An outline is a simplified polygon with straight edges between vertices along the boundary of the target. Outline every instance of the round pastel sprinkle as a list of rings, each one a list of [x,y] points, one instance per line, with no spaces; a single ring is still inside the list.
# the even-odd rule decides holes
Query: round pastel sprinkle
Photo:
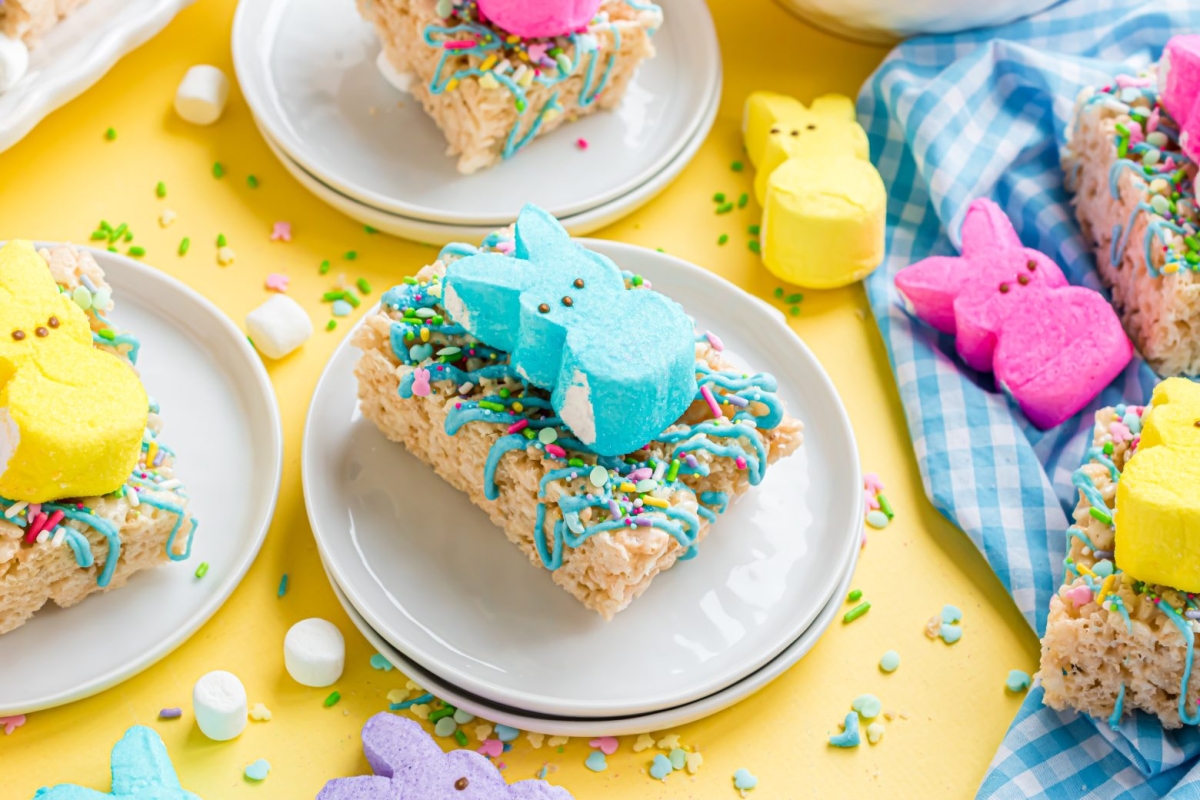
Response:
[[[453,715],[454,721],[460,725],[468,724],[476,719],[475,715],[462,709],[456,709]]]
[[[646,493],[651,491],[657,487],[657,482],[652,479],[645,479],[637,482],[635,485],[635,491],[639,493]]]
[[[866,729],[866,735],[869,743],[873,745],[879,742],[883,736],[886,728],[882,722],[876,721],[869,724]]]
[[[603,466],[597,465],[592,468],[589,476],[589,480],[592,485],[598,488],[602,488],[606,485],[608,478],[608,472]]]
[[[385,671],[391,671],[394,667],[382,654],[376,653],[370,657],[370,664],[373,669]]]
[[[452,716],[447,716],[437,720],[434,729],[435,734],[440,737],[447,737],[452,736],[457,729],[457,724]]]
[[[660,754],[655,755],[649,770],[651,777],[660,780],[664,780],[674,769],[673,765],[667,756]]]
[[[1015,693],[1021,692],[1029,688],[1031,684],[1031,677],[1028,673],[1021,670],[1014,669],[1010,671],[1005,683],[1007,691]]]
[[[947,624],[943,624],[940,629],[939,634],[946,644],[953,644],[960,640],[962,635],[962,629],[957,626]]]
[[[602,772],[608,768],[605,754],[598,750],[594,750],[589,755],[585,761],[585,766],[590,770],[594,772]]]
[[[758,778],[744,768],[740,768],[733,774],[733,780],[735,788],[741,791],[747,791],[752,790],[758,785]]]
[[[351,304],[344,300],[335,300],[332,305],[332,314],[336,317],[342,317],[349,316],[353,310]]]
[[[687,758],[687,752],[682,749],[677,747],[672,750],[668,755],[668,758],[675,770],[681,770],[685,767]]]
[[[552,444],[557,440],[558,436],[557,431],[551,427],[547,427],[541,429],[538,433],[538,440],[543,444]]]
[[[945,623],[952,624],[960,622],[962,618],[962,613],[959,608],[950,604],[948,604],[943,607],[942,614],[942,621]]]
[[[894,650],[889,650],[881,657],[879,665],[881,670],[887,673],[894,672],[900,664],[900,655]]]
[[[93,300],[91,292],[84,286],[81,285],[76,287],[72,294],[72,299],[81,309],[86,311],[91,308]]]
[[[866,515],[866,520],[867,524],[874,528],[879,529],[885,528],[889,523],[888,518],[884,512],[880,510],[873,510]]]
[[[860,714],[865,719],[873,719],[881,713],[882,709],[882,703],[879,698],[872,694],[864,694],[857,697],[852,703],[852,708]]]
[[[260,758],[246,767],[244,773],[246,778],[255,781],[263,781],[267,776],[271,767],[270,763],[266,760]]]
[[[520,730],[513,727],[501,724],[495,724],[495,731],[497,738],[502,742],[509,742],[514,740],[520,735]]]

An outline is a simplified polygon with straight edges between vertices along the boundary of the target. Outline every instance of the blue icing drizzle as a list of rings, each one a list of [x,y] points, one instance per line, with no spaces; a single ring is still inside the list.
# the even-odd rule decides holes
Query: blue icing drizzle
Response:
[[[1116,701],[1113,713],[1108,720],[1111,729],[1115,731],[1119,729],[1119,724],[1123,710],[1123,706],[1126,688],[1124,682],[1122,682]]]

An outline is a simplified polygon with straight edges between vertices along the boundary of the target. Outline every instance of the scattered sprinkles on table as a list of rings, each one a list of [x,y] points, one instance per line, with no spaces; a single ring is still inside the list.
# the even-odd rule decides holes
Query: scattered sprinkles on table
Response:
[[[900,655],[894,650],[887,650],[881,658],[879,665],[881,670],[886,673],[891,673],[898,669],[900,662]]]
[[[283,221],[279,221],[274,223],[270,237],[270,241],[277,242],[291,242],[292,238],[292,227],[290,222]]]
[[[1018,693],[1023,692],[1028,689],[1032,681],[1031,676],[1026,672],[1018,669],[1014,669],[1009,672],[1005,682],[1006,691],[1013,693]]]
[[[278,273],[270,273],[265,280],[265,288],[269,290],[283,293],[287,291],[290,283],[290,278],[286,275]]]
[[[876,473],[864,473],[864,500],[867,524],[876,529],[881,529],[886,527],[894,517],[894,512],[889,502],[883,493],[884,485]]]
[[[27,718],[24,714],[0,717],[0,726],[3,727],[5,735],[11,735],[19,728],[26,724]]]
[[[960,640],[962,635],[962,629],[961,625],[962,613],[960,609],[953,605],[947,604],[939,614],[935,614],[927,623],[925,629],[926,636],[931,639],[941,638],[948,646]]]
[[[271,768],[270,763],[265,759],[260,758],[245,767],[244,774],[247,779],[257,782],[265,780]]]
[[[182,715],[182,710],[178,707],[174,707],[170,708],[164,708],[159,711],[158,717],[159,719],[168,720],[179,719]]]

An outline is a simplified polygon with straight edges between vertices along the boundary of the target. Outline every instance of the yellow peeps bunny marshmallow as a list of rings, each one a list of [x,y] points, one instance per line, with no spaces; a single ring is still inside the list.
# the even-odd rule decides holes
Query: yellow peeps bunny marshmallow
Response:
[[[132,368],[118,358],[94,347],[88,321],[82,310],[57,288],[45,262],[28,242],[15,241],[0,249],[0,497],[37,502],[110,493],[120,487],[137,465],[148,414],[148,397]]]
[[[1133,578],[1191,592],[1200,592],[1200,386],[1184,378],[1171,378],[1156,386],[1150,407],[1145,415],[1138,449],[1125,466],[1117,486],[1115,516],[1115,563]]]
[[[745,145],[751,161],[756,168],[755,195],[764,212],[760,232],[762,259],[770,271],[780,278],[810,288],[832,288],[852,283],[872,271],[883,260],[886,193],[881,177],[870,162],[867,136],[855,119],[853,102],[845,96],[829,95],[816,98],[809,107],[790,97],[769,92],[755,92],[747,99],[743,122]]]

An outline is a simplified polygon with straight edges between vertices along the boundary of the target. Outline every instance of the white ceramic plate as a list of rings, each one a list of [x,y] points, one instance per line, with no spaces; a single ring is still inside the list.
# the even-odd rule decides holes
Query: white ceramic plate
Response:
[[[670,709],[633,717],[578,719],[543,716],[490,702],[464,692],[422,669],[407,658],[370,627],[349,601],[345,594],[331,577],[333,590],[353,623],[373,647],[406,676],[437,697],[488,721],[508,725],[522,730],[562,736],[619,736],[666,730],[716,713],[737,703],[766,686],[806,655],[829,626],[845,608],[843,600],[851,584],[859,550],[854,548],[849,566],[836,591],[809,628],[782,652],[759,670],[723,690],[694,702]]]
[[[607,241],[585,240],[586,244],[650,280],[696,318],[699,328],[717,330],[734,358],[775,374],[790,412],[806,423],[806,443],[796,454],[773,465],[764,480],[718,521],[696,557],[659,576],[645,594],[608,624],[543,575],[469,502],[399,445],[390,443],[358,412],[353,367],[358,354],[346,341],[336,350],[315,392],[306,426],[302,470],[309,515],[317,542],[338,582],[371,626],[422,667],[474,695],[541,714],[575,717],[628,716],[678,706],[718,692],[762,667],[801,635],[832,595],[859,536],[862,514],[861,478],[853,433],[840,400],[822,367],[776,312],[765,312],[763,303],[699,267],[655,251]]]
[[[367,205],[324,184],[283,152],[260,123],[258,127],[269,147],[293,177],[317,197],[348,216],[382,231],[405,238],[436,245],[443,245],[452,241],[480,241],[499,226],[437,223],[400,216]],[[631,213],[658,195],[687,165],[703,143],[714,121],[719,105],[719,92],[712,97],[700,127],[681,152],[660,171],[632,191],[598,207],[559,220],[573,235],[580,236],[591,233]]]
[[[148,40],[164,28],[179,12],[195,0],[89,0],[89,2],[49,32],[32,51],[29,71],[13,88],[0,94],[0,151],[7,149],[21,139],[43,118],[93,85],[124,55]]]
[[[189,491],[192,512],[199,521],[189,561],[169,563],[133,576],[124,587],[90,597],[71,609],[58,609],[51,602],[22,627],[0,637],[0,674],[14,679],[0,681],[0,716],[33,711],[77,700],[124,681],[163,657],[193,634],[228,598],[256,557],[272,517],[281,477],[282,435],[278,409],[267,372],[240,330],[214,305],[176,279],[120,255],[92,249],[115,291],[114,322],[133,331],[143,341],[138,366],[146,391],[160,403],[164,420],[162,440],[178,452],[178,474]],[[211,566],[203,579],[193,577],[201,561]]]
[[[234,23],[233,54],[240,85],[251,108],[271,138],[304,169],[339,192],[388,212],[425,221],[494,226],[512,219],[526,202],[535,202],[560,218],[589,210],[630,192],[673,160],[702,124],[710,100],[720,89],[720,53],[711,18],[703,0],[662,0],[666,22],[654,38],[658,56],[642,65],[618,110],[598,113],[536,141],[510,161],[469,176],[458,175],[440,131],[416,101],[389,86],[374,66],[380,48],[371,26],[360,18],[352,0],[241,0]],[[575,144],[580,137],[588,140],[589,148],[582,152]]]

